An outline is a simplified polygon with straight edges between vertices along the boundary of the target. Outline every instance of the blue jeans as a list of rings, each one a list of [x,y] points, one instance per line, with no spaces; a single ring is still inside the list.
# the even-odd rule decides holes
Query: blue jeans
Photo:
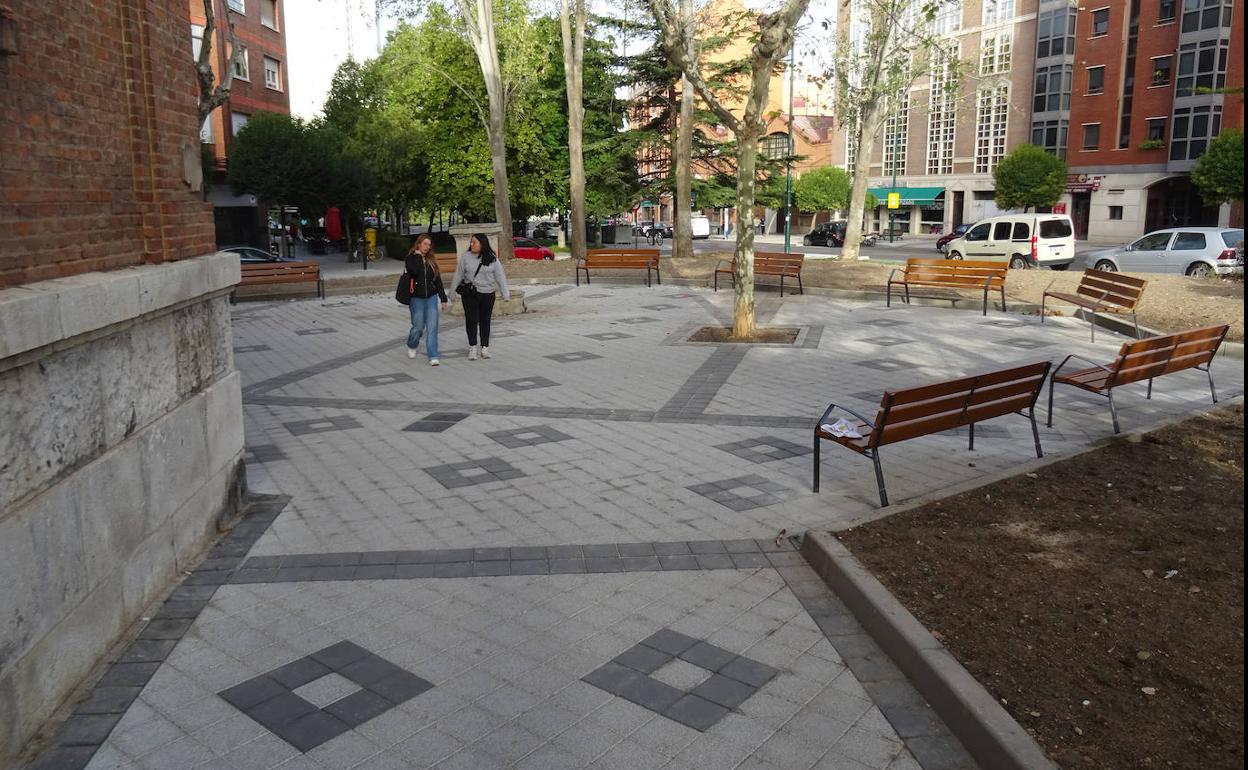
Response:
[[[422,335],[427,332],[426,343],[426,351],[429,359],[434,359],[438,357],[438,329],[440,309],[439,310],[440,298],[435,295],[427,298],[412,297],[409,302],[409,307],[411,318],[411,326],[407,339],[407,347],[414,350],[418,348]]]

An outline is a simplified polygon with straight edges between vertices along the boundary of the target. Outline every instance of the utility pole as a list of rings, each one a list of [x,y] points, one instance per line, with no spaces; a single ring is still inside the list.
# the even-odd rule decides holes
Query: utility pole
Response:
[[[790,49],[789,66],[788,132],[788,147],[786,189],[786,210],[784,250],[785,254],[791,252],[791,229],[793,194],[793,159],[795,144],[793,135],[794,127],[793,105],[794,101],[795,66],[796,32]]]
[[[899,110],[895,108],[893,120],[893,147],[892,170],[892,183],[891,192],[896,193],[897,189],[898,144],[899,134]],[[894,243],[895,214],[896,210],[889,206],[889,242]]]

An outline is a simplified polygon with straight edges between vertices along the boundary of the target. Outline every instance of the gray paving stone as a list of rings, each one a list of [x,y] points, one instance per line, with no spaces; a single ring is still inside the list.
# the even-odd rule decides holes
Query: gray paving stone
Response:
[[[662,713],[664,716],[700,731],[705,731],[729,713],[726,708],[697,696],[690,694],[682,697]]]

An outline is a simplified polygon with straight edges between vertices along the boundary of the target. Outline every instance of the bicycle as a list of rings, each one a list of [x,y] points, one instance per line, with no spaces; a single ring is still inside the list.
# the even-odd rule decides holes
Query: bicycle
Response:
[[[649,245],[656,247],[661,247],[663,243],[664,237],[662,230],[654,227],[648,234],[647,238]]]

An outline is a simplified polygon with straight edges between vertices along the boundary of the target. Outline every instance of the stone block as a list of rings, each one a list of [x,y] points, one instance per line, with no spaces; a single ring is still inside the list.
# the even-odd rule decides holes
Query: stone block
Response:
[[[7,358],[50,343],[62,337],[61,330],[60,312],[56,295],[37,291],[29,287],[0,290],[0,362]]]

